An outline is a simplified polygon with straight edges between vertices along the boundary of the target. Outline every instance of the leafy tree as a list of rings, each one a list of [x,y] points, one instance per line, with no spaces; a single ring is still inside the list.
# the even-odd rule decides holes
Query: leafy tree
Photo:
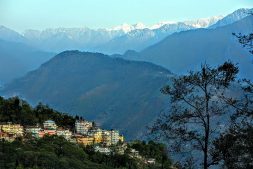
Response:
[[[244,95],[237,99],[233,99],[231,98],[226,100],[227,103],[236,108],[237,112],[231,117],[231,121],[230,128],[218,138],[214,142],[215,148],[212,154],[213,158],[220,163],[224,165],[225,168],[236,169],[253,168],[253,141],[252,143],[253,135],[253,84],[247,80],[243,80],[243,85],[242,87],[244,91]]]
[[[166,86],[162,89],[162,93],[169,95],[171,100],[171,108],[168,114],[167,112],[162,114],[151,128],[151,133],[158,137],[162,137],[167,140],[168,144],[172,145],[175,151],[181,153],[195,153],[196,157],[199,152],[203,154],[202,164],[204,169],[208,168],[217,163],[209,156],[213,147],[212,143],[222,129],[220,121],[226,123],[226,116],[229,115],[230,111],[229,105],[224,101],[225,98],[229,98],[228,93],[231,87],[231,83],[235,81],[236,76],[238,72],[238,68],[233,64],[229,62],[225,62],[225,63],[215,68],[212,68],[206,64],[202,65],[202,70],[194,72],[192,71],[187,75],[181,76],[174,79],[172,84]],[[192,164],[192,160],[188,160],[188,164]],[[197,158],[195,157],[194,162],[197,163]]]
[[[163,169],[167,169],[171,168],[172,164],[172,162],[170,158],[169,159],[168,154],[166,146],[164,144],[153,142],[155,141],[150,141],[146,143],[145,141],[136,141],[132,143],[129,146],[134,149],[138,151],[140,155],[148,159],[149,158],[154,158],[158,164],[161,164],[161,168]]]
[[[223,164],[224,168],[235,169],[253,168],[253,146],[252,142],[253,136],[253,106],[252,108],[253,101],[252,97],[253,93],[253,84],[248,80],[242,80],[243,84],[242,88],[244,91],[244,96],[238,99],[234,99],[232,98],[226,99],[226,103],[234,107],[237,111],[235,115],[231,117],[231,121],[230,128],[218,138],[214,142],[215,148],[212,153],[212,159],[222,164]],[[253,33],[246,35],[240,34],[242,33],[237,34],[233,33],[233,35],[237,37],[239,42],[253,54]],[[253,15],[252,11],[250,14]]]
[[[243,127],[230,128],[230,129],[227,133],[222,135],[214,142],[215,148],[214,152],[212,154],[214,160],[218,161],[222,164],[224,168],[231,169],[238,169],[253,168],[253,145],[252,141],[253,137],[253,127],[252,125],[245,128]]]
[[[0,168],[9,169],[21,168],[40,169],[67,169],[71,168],[76,169],[110,169],[114,168],[108,162],[108,165],[103,163],[99,164],[96,161],[92,162],[89,157],[82,148],[75,144],[71,143],[60,137],[54,136],[47,136],[39,140],[33,139],[35,140],[29,140],[21,141],[17,140],[11,143],[3,141],[0,141]],[[122,165],[119,165],[118,169],[123,168]]]

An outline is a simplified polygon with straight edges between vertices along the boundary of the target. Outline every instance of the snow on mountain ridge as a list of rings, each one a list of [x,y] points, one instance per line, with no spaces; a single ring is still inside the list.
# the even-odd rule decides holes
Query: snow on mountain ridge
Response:
[[[171,21],[162,21],[157,23],[150,26],[148,26],[140,22],[136,24],[131,25],[131,24],[124,23],[124,24],[107,29],[109,31],[113,31],[117,30],[118,31],[120,30],[126,33],[130,32],[134,30],[150,29],[151,30],[158,29],[164,26],[164,25],[168,25],[184,23],[184,24],[197,28],[205,28],[215,23],[219,20],[223,18],[223,16],[212,16],[214,17],[202,18],[194,20],[189,20],[181,22]]]
[[[214,24],[221,19],[225,17],[221,15],[220,16],[216,16],[207,18],[201,18],[196,20],[186,21],[184,23],[190,26],[192,26],[196,28],[204,28],[209,27],[209,26]]]
[[[143,29],[147,28],[143,23],[139,22],[139,23],[132,25],[125,23],[121,25],[117,26],[116,26],[112,28],[106,29],[109,31],[124,31],[122,32],[127,33],[134,30]]]
[[[201,27],[205,27],[211,24],[221,17],[211,17],[192,21],[179,22],[171,21],[165,21],[152,25],[146,25],[140,22],[136,24],[129,24],[125,23],[121,25],[110,28],[91,29],[87,27],[75,28],[50,28],[42,30],[27,30],[23,33],[23,37],[27,39],[28,44],[39,48],[46,51],[50,51],[59,52],[68,49],[73,49],[104,52],[109,54],[117,52],[117,53],[121,53],[125,52],[126,48],[134,50],[140,50],[146,47],[155,43],[169,35],[176,32],[184,31]],[[119,43],[126,45],[122,45],[122,49],[116,47]],[[102,50],[101,46],[106,46],[109,48]]]
[[[158,42],[168,36],[172,34],[177,32],[186,31],[199,28],[207,28],[220,27],[234,22],[244,17],[248,9],[240,9],[224,17],[222,16],[217,16],[192,20],[182,21],[178,22],[172,21],[164,21],[153,24],[147,25],[140,22],[135,24],[130,24],[126,23],[110,28],[106,28],[94,29],[86,27],[76,28],[53,28],[41,30],[28,30],[23,33],[23,37],[27,44],[46,51],[60,52],[61,51],[71,49],[101,52],[109,54],[118,53],[123,53],[127,50],[134,50],[139,51],[145,48]],[[4,35],[7,35],[7,33],[2,33]],[[8,32],[3,29],[3,32]],[[1,28],[0,33],[1,34]]]
[[[223,26],[230,24],[231,24],[242,19],[246,17],[252,13],[253,11],[253,9],[246,8],[243,8],[239,9],[230,14],[216,22],[216,23],[210,26],[209,28],[211,28],[211,29]]]

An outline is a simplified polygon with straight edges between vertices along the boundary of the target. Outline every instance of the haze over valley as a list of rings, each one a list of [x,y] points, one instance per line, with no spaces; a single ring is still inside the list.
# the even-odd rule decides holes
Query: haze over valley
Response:
[[[216,14],[206,8],[206,15],[201,15],[203,4],[198,7],[188,6],[192,13],[182,6],[182,14],[172,15],[175,10],[173,6],[163,11],[165,7],[159,6],[162,10],[147,11],[143,9],[139,11],[135,7],[128,4],[126,8],[131,7],[132,12],[124,13],[122,5],[118,8],[113,7],[120,16],[106,17],[97,24],[97,19],[104,15],[109,16],[115,12],[106,8],[104,13],[98,5],[93,11],[86,6],[84,10],[76,7],[76,12],[65,10],[53,3],[46,11],[48,15],[47,20],[42,20],[40,12],[36,13],[35,9],[45,9],[44,4],[33,9],[34,16],[25,14],[25,7],[20,6],[20,16],[16,12],[14,18],[19,18],[26,15],[27,19],[21,23],[13,19],[14,15],[4,15],[0,21],[0,123],[4,118],[9,119],[20,118],[20,123],[26,124],[27,120],[16,112],[30,113],[29,117],[40,118],[38,107],[50,114],[58,124],[57,117],[62,118],[69,123],[59,127],[68,127],[75,134],[73,118],[77,122],[84,120],[93,121],[91,131],[103,128],[113,133],[115,128],[122,133],[121,140],[130,141],[134,140],[159,141],[168,145],[174,143],[184,147],[186,152],[177,156],[174,150],[171,156],[174,161],[169,166],[173,168],[180,168],[178,161],[182,161],[190,165],[189,159],[195,160],[197,168],[211,168],[207,162],[211,160],[211,154],[214,161],[210,166],[224,164],[224,156],[213,156],[221,152],[207,152],[207,149],[216,148],[226,141],[226,135],[230,128],[230,115],[236,112],[238,117],[245,111],[251,111],[251,91],[253,76],[252,54],[253,10],[250,5],[244,8],[238,7],[233,11],[223,8]],[[136,146],[141,157],[135,154],[130,158],[142,160],[143,165],[152,164],[159,161],[155,169],[163,167],[163,159],[168,156],[152,158],[146,154],[147,146],[156,147],[156,143],[150,142],[146,144],[137,141],[132,145]],[[169,141],[174,134],[178,134],[185,143]],[[126,16],[133,18],[140,16],[150,19],[135,23]],[[86,157],[90,160],[87,164],[96,166],[88,148]],[[75,138],[84,137],[88,139],[90,135],[74,135]],[[132,147],[128,150],[131,155],[136,150]],[[11,2],[6,9],[10,10],[14,7]],[[59,10],[49,17],[55,7]],[[224,134],[224,138],[215,142],[215,139],[220,139],[220,134]],[[55,110],[68,113],[59,115]],[[81,13],[88,17],[82,21]],[[127,21],[113,27],[123,19]],[[17,97],[30,103],[31,107],[25,103]],[[168,155],[161,146],[159,150]],[[190,145],[188,137],[194,140]],[[101,161],[100,165],[110,165]],[[204,153],[204,162],[200,160]],[[130,163],[119,169],[125,169]],[[80,12],[80,17],[74,13]],[[188,150],[192,145],[194,150]],[[165,17],[158,17],[163,13]],[[244,116],[249,117],[251,112]],[[42,124],[40,119],[37,124]],[[216,126],[215,130],[209,129]],[[213,114],[215,120],[211,120]],[[142,153],[141,148],[146,149]],[[150,17],[153,12],[154,18]],[[209,15],[213,14],[208,17],[200,17]],[[7,110],[11,112],[8,116]],[[27,25],[34,25],[29,28]],[[187,133],[189,127],[191,131]]]

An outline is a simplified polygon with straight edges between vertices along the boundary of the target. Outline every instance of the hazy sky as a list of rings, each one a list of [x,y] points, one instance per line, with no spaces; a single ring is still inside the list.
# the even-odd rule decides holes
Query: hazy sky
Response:
[[[148,26],[161,21],[180,21],[206,17],[220,15],[225,15],[239,8],[253,8],[253,0],[0,0],[0,25],[3,25],[18,31],[22,31],[29,28],[38,29],[61,27],[79,27],[102,28],[107,28],[124,23],[135,24],[133,23],[142,22]]]

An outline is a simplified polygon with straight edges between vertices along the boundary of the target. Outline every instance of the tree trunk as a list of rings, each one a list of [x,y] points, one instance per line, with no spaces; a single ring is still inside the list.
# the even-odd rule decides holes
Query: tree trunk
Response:
[[[207,121],[205,133],[205,140],[204,155],[204,169],[208,169],[208,155],[209,141],[210,124],[210,117],[208,113],[207,115]]]
[[[207,85],[205,85],[205,95],[206,103],[205,107],[206,105],[205,109],[206,113],[205,111],[206,119],[205,134],[205,138],[204,153],[204,169],[208,169],[208,156],[209,140],[210,124],[209,106],[209,97],[208,92]]]
[[[209,132],[206,132],[205,144],[204,151],[204,169],[208,169],[208,146]]]

